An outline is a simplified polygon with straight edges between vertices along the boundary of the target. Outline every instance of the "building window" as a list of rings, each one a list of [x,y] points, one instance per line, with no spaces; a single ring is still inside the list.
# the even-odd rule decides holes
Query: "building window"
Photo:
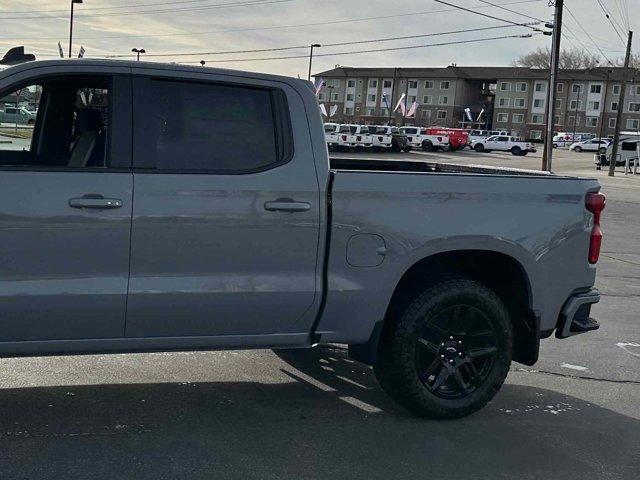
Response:
[[[632,94],[639,95],[640,95],[640,85],[635,85],[637,86],[630,86]]]
[[[586,117],[586,126],[593,127],[597,127],[598,121],[598,117],[595,117],[590,116]]]
[[[512,117],[512,122],[515,123],[524,123],[524,114],[513,114]]]
[[[390,80],[384,80],[383,83],[383,88],[391,88],[392,86],[392,81]]]
[[[318,100],[322,101],[323,100],[325,99],[325,94],[323,93],[319,93],[318,96]]]
[[[442,120],[446,119],[447,117],[447,112],[444,110],[438,110],[437,113],[437,119]]]
[[[331,99],[332,101],[337,102],[339,98],[339,94],[334,93],[333,95],[332,93],[332,97]]]
[[[348,94],[346,94],[346,100],[349,101],[354,101],[354,94],[350,93]]]
[[[561,125],[561,117],[559,116],[554,116],[554,125]]]
[[[448,100],[448,96],[439,96],[439,98],[438,103],[441,105],[446,105],[449,103]]]
[[[562,93],[564,89],[564,84],[562,83],[557,83],[557,91],[558,93]]]
[[[546,84],[544,83],[536,83],[535,86],[535,91],[538,92],[545,92],[546,90]]]
[[[366,109],[366,115],[369,116],[374,116],[375,114],[375,108],[371,108],[371,107]]]
[[[352,88],[356,87],[355,86],[355,80],[348,80],[347,83],[347,87]]]
[[[509,107],[509,98],[500,98],[499,101],[499,106],[502,107]]]
[[[498,113],[497,118],[497,122],[500,123],[507,123],[508,121],[508,114],[506,113]]]
[[[410,105],[414,103],[417,99],[417,96],[413,95],[407,97],[408,99],[408,104]]]
[[[518,108],[525,108],[525,99],[523,98],[517,98],[515,99],[514,100],[514,106]]]
[[[367,101],[370,102],[375,102],[376,100],[376,94],[370,94],[368,95],[367,96]]]
[[[628,119],[626,123],[626,127],[627,129],[638,130],[640,125],[640,120],[638,119]]]
[[[389,109],[387,108],[382,108],[381,111],[381,116],[386,117],[390,116],[389,115]]]
[[[447,90],[450,88],[450,82],[448,81],[441,81],[440,84],[440,89]]]
[[[428,80],[424,82],[424,88],[427,89],[432,89],[434,86],[434,82]]]
[[[580,84],[573,84],[572,87],[572,92],[577,94],[582,93],[582,85]]]
[[[353,115],[353,107],[345,107],[344,111],[345,115]]]
[[[378,81],[376,80],[369,80],[369,88],[377,88],[378,84]]]
[[[590,85],[590,93],[594,94],[598,94],[601,93],[602,86],[599,84],[594,84]]]
[[[507,82],[501,82],[500,85],[500,90],[503,91],[511,91],[511,83]]]
[[[568,124],[569,126],[573,126],[575,121],[575,117],[573,116],[569,116],[568,119]]]
[[[520,92],[526,92],[527,90],[527,83],[523,82],[521,82],[516,84],[516,90]]]
[[[542,131],[540,130],[531,130],[530,133],[530,135],[532,139],[541,139],[542,137]]]
[[[615,112],[616,111],[618,110],[618,102],[614,101],[615,102],[611,102],[611,111]]]
[[[620,93],[620,91],[621,85],[617,84],[615,85],[613,85],[612,93],[615,95],[619,95]]]
[[[556,99],[555,104],[555,108],[557,109],[561,109],[562,107],[562,100],[560,99]]]
[[[416,80],[409,80],[408,83],[408,88],[413,89],[417,89],[418,85],[418,81]]]
[[[533,106],[535,108],[543,108],[544,106],[544,99],[534,99]]]
[[[572,100],[570,103],[570,110],[581,110],[582,108],[582,101]]]
[[[591,110],[599,110],[599,101],[589,101],[588,104],[588,109]]]
[[[640,103],[634,102],[630,102],[628,111],[631,112],[640,112]]]
[[[544,116],[539,114],[535,114],[531,116],[531,123],[534,124],[542,124],[544,119]]]
[[[616,124],[616,120],[617,120],[614,116],[613,118],[609,118],[608,123],[608,127],[611,128],[615,128]]]
[[[430,95],[426,95],[424,96],[423,97],[423,103],[426,104],[432,104],[432,96]]]
[[[422,119],[424,120],[428,120],[431,118],[431,114],[432,114],[431,110],[422,110],[421,115]]]

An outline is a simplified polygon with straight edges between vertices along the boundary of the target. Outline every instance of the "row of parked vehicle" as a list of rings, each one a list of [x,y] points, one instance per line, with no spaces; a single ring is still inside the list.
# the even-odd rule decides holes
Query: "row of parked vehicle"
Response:
[[[532,144],[511,136],[505,131],[472,130],[440,127],[429,127],[405,126],[401,127],[391,126],[326,123],[324,126],[327,145],[330,150],[369,149],[378,151],[387,150],[398,152],[405,152],[415,148],[421,149],[425,151],[453,151],[468,147],[479,152],[489,152],[493,150],[510,152],[514,155],[525,155],[530,152],[536,151]]]

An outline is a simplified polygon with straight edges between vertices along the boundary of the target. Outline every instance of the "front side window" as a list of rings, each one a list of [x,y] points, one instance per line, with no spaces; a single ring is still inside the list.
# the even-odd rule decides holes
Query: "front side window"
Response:
[[[111,81],[107,78],[56,77],[42,80],[37,84],[25,85],[0,93],[0,98],[11,103],[0,105],[0,166],[14,166],[60,168],[105,168],[110,166],[108,151],[110,127]]]
[[[234,173],[263,169],[288,161],[292,152],[291,130],[286,99],[282,90],[241,86],[135,78],[140,98],[136,98],[135,116],[134,149],[135,166],[142,168],[150,168],[158,170]]]

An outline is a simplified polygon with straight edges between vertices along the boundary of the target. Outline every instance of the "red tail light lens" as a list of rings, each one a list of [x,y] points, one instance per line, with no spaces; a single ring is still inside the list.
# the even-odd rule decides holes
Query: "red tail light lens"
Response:
[[[342,139],[343,141],[347,141],[347,137],[346,135],[342,135]]]
[[[598,262],[602,241],[602,231],[600,227],[600,222],[601,214],[605,207],[606,196],[598,192],[590,192],[586,194],[585,205],[586,209],[593,214],[593,225],[590,237],[590,242],[588,256],[589,263],[594,264]]]

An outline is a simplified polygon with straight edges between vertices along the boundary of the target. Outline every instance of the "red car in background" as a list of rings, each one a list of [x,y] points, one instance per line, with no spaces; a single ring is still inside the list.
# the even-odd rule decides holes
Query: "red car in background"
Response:
[[[469,142],[469,130],[464,129],[440,127],[429,127],[425,129],[425,133],[429,135],[444,135],[449,136],[450,150],[454,150],[461,149],[467,146]]]

